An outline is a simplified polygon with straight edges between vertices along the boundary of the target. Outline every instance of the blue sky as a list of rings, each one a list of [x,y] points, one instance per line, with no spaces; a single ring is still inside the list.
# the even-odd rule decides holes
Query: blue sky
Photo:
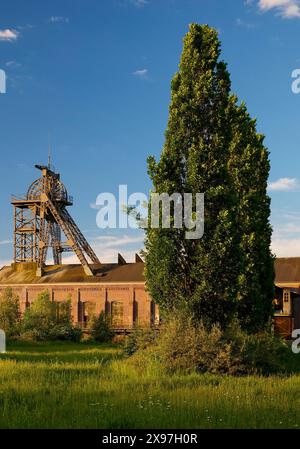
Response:
[[[232,80],[232,89],[247,105],[251,114],[257,118],[259,131],[266,135],[266,142],[271,154],[270,192],[272,199],[273,248],[278,256],[300,255],[300,177],[298,173],[300,164],[299,144],[300,138],[300,96],[291,91],[291,72],[300,67],[300,0],[53,0],[49,1],[27,0],[2,0],[0,20],[0,68],[7,73],[7,94],[0,94],[0,205],[0,266],[10,260],[12,255],[12,211],[10,203],[10,193],[21,194],[38,175],[34,163],[45,163],[47,159],[49,135],[53,161],[75,201],[71,212],[103,260],[114,260],[119,250],[130,260],[134,252],[142,247],[142,235],[132,230],[99,230],[96,225],[96,211],[92,206],[100,192],[117,192],[119,184],[128,184],[128,192],[148,192],[151,185],[146,172],[146,159],[149,154],[159,155],[164,139],[170,95],[170,81],[177,68],[182,47],[182,39],[191,22],[206,23],[218,29],[222,43],[222,57],[228,64]]]

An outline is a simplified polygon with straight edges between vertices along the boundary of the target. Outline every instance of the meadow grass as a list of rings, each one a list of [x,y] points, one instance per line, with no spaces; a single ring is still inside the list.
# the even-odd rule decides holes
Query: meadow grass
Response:
[[[15,342],[8,345],[8,353],[0,355],[0,428],[162,428],[300,428],[300,355],[292,355],[286,362],[286,372],[280,375],[267,377],[254,376],[236,377],[206,374],[177,375],[169,376],[161,373],[152,368],[137,371],[131,361],[123,357],[121,347],[114,345],[99,345],[88,343],[37,343]]]

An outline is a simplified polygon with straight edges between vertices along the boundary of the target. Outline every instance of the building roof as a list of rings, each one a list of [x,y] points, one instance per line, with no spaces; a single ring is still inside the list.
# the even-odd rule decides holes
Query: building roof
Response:
[[[275,261],[275,274],[276,272],[275,283],[278,284],[300,284],[300,257],[289,257],[287,258],[277,258]]]
[[[82,266],[77,264],[70,265],[48,266],[45,268],[43,277],[37,277],[34,269],[15,270],[12,266],[7,266],[0,269],[0,284],[12,285],[13,284],[36,284],[59,283],[94,283],[92,284],[111,283],[144,282],[144,277],[143,273],[144,269],[144,264],[140,262],[136,263],[128,263],[123,265],[115,264],[103,264],[98,266],[92,265],[91,266],[96,276],[91,277],[86,275]]]
[[[0,285],[5,284],[9,285],[16,284],[36,284],[59,283],[94,283],[92,284],[111,283],[144,282],[144,263],[138,262],[139,263],[116,264],[103,264],[99,266],[91,265],[96,276],[90,277],[85,274],[82,266],[78,264],[54,266],[46,266],[43,277],[37,277],[34,270],[16,270],[11,266],[7,266],[0,269]],[[300,284],[300,257],[290,257],[288,258],[277,258],[275,261],[275,271],[276,275],[275,280],[276,284]]]

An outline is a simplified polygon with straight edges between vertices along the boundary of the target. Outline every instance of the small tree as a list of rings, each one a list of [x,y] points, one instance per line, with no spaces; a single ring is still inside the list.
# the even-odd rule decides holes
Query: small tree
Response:
[[[111,340],[113,336],[113,333],[110,326],[109,319],[106,317],[104,312],[102,311],[98,316],[94,316],[91,321],[90,329],[91,329],[93,339],[98,342],[101,343],[112,341]]]
[[[24,315],[23,322],[23,328],[25,332],[34,332],[37,338],[44,339],[48,337],[56,323],[56,304],[50,300],[49,291],[46,290],[38,295],[36,299],[26,311]]]
[[[26,310],[23,320],[23,330],[26,337],[42,340],[48,339],[51,340],[67,340],[79,342],[82,336],[82,330],[78,327],[74,327],[71,322],[71,303],[69,298],[65,301],[60,303],[56,303],[50,300],[49,291],[45,291],[40,293],[29,309]]]
[[[63,324],[70,324],[71,326],[71,298],[69,294],[68,297],[66,301],[61,302],[57,304],[57,319],[58,323]]]
[[[18,334],[20,329],[20,318],[19,297],[15,294],[11,288],[6,288],[0,296],[0,328],[5,331],[7,336],[14,336]]]

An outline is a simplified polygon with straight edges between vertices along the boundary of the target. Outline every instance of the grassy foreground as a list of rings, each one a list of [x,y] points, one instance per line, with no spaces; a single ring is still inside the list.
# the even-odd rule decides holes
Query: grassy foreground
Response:
[[[122,357],[120,347],[109,345],[97,345],[85,343],[30,343],[18,342],[9,345],[7,354],[0,355],[0,428],[174,428],[300,428],[300,374],[289,374],[265,378],[253,376],[237,378],[204,374],[167,376],[152,372],[137,373],[131,364]],[[300,369],[300,355],[291,355],[288,368],[294,372]]]

